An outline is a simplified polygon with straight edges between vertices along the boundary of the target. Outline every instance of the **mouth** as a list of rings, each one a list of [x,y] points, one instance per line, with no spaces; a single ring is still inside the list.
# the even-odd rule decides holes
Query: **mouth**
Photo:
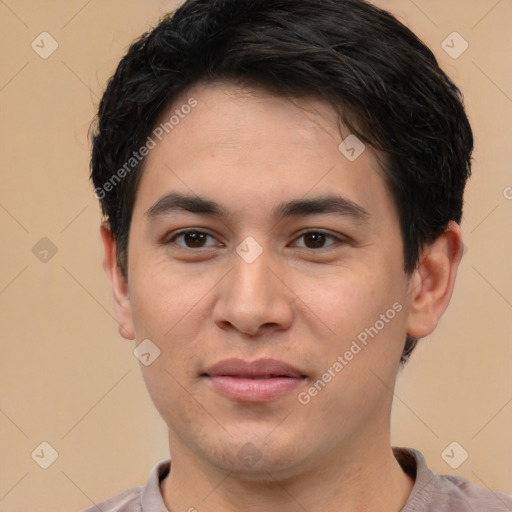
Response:
[[[205,378],[215,391],[226,397],[239,402],[268,402],[290,392],[307,380],[307,375],[289,364],[273,359],[260,359],[252,362],[248,362],[240,359],[229,359],[220,362],[209,368],[201,377]]]

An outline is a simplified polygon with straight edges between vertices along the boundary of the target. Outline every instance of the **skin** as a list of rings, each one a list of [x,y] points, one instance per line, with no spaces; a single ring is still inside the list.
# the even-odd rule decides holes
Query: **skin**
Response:
[[[116,263],[116,246],[106,223],[101,229],[105,252],[104,267],[110,281],[121,335],[138,343],[149,337],[162,353],[151,365],[141,367],[151,398],[169,428],[171,474],[160,484],[167,508],[174,512],[195,509],[205,512],[236,511],[398,511],[404,506],[414,482],[405,474],[393,456],[390,443],[390,419],[392,396],[406,333],[420,338],[432,333],[450,300],[462,251],[461,227],[451,221],[439,239],[423,249],[417,270],[409,277],[403,271],[402,243],[396,206],[384,184],[377,154],[369,147],[352,163],[337,148],[349,132],[339,128],[335,112],[328,104],[316,99],[288,100],[257,90],[244,90],[228,83],[196,84],[183,99],[194,97],[199,103],[147,156],[134,207],[128,249],[127,280]],[[297,390],[266,403],[238,403],[213,391],[201,374],[211,365],[230,356],[250,360],[271,356],[297,367],[309,377]],[[292,217],[277,221],[271,211],[282,202],[337,193],[368,210],[366,223],[333,213]],[[353,340],[397,302],[403,307],[327,385],[305,405],[298,401],[297,393],[308,390],[350,347]],[[222,204],[229,214],[222,217],[180,211],[151,218],[146,212],[169,191],[202,196]],[[254,238],[264,251],[253,263],[246,263],[235,250],[248,235]],[[174,233],[188,227],[210,234],[199,247],[183,237],[169,241]],[[237,455],[248,442],[260,460],[249,466]],[[320,245],[301,235],[305,229],[330,234]]]

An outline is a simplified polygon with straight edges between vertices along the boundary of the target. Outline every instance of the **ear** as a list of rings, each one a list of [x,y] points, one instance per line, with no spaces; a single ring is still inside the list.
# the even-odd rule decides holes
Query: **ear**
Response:
[[[432,333],[435,329],[439,320],[449,304],[454,287],[457,270],[463,253],[462,233],[459,224],[450,220],[445,231],[434,242],[423,249],[418,266],[409,282],[410,306],[407,323],[407,334],[417,338],[422,338]]]
[[[116,242],[115,242],[108,222],[103,222],[100,228],[104,249],[103,267],[109,280],[112,292],[113,298],[114,311],[118,322],[119,332],[121,336],[128,340],[135,340],[127,281],[118,264]]]

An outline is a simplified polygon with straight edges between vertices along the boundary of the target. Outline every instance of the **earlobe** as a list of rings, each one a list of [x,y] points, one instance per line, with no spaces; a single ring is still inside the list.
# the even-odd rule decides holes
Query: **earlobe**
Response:
[[[104,250],[103,267],[110,284],[113,298],[114,311],[117,319],[119,332],[122,337],[128,340],[135,340],[131,310],[131,307],[126,279],[121,270],[118,264],[116,243],[114,239],[108,222],[103,222],[100,229]]]
[[[458,266],[462,256],[463,246],[460,226],[455,221],[450,221],[445,231],[437,239],[422,250],[418,266],[410,280],[409,290],[410,298],[410,305],[407,326],[407,334],[417,338],[421,338],[427,336],[433,332],[450,301],[453,292]]]

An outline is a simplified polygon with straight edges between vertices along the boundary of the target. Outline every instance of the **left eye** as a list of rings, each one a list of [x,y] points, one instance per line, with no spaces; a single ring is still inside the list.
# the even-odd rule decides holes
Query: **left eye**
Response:
[[[325,243],[327,239],[331,239],[335,241],[339,241],[337,237],[322,232],[316,231],[309,231],[311,232],[302,233],[297,240],[304,239],[305,245],[300,246],[310,249],[320,249],[325,247]]]

